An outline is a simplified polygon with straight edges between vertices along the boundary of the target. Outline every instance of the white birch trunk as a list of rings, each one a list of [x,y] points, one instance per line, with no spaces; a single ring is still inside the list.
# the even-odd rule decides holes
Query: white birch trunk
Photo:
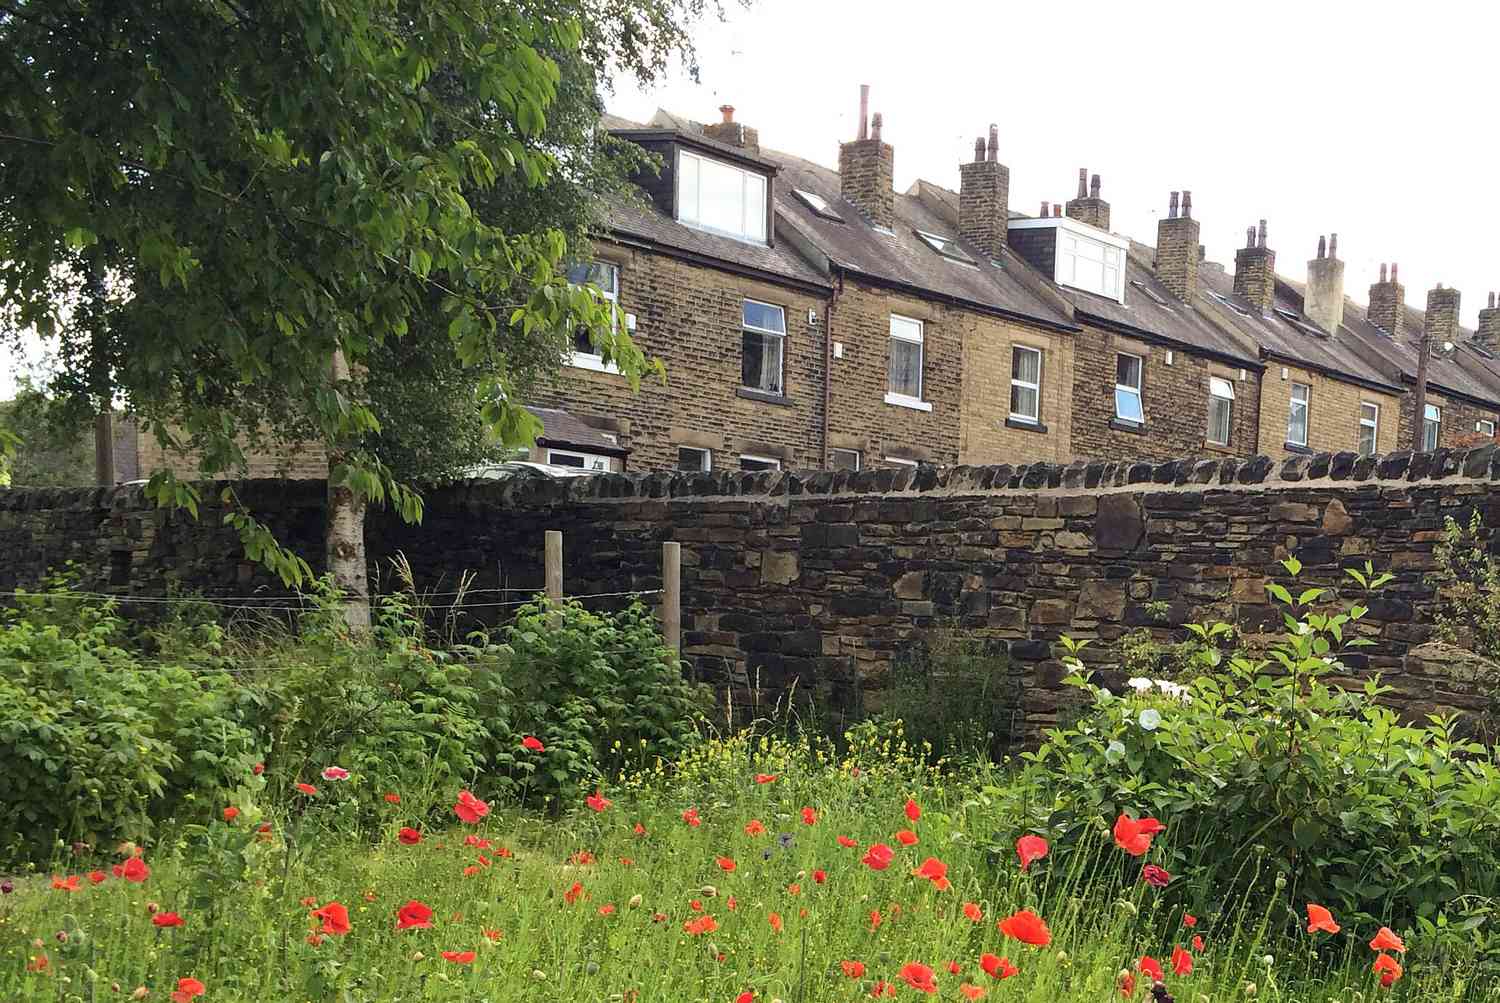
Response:
[[[366,553],[363,531],[366,507],[366,499],[357,495],[346,485],[334,485],[332,477],[333,468],[342,460],[341,450],[336,448],[329,451],[329,473],[327,505],[326,554],[327,569],[344,597],[344,618],[351,632],[357,635],[367,634],[371,624]],[[336,384],[348,383],[350,372],[344,354],[340,348],[335,350],[330,369],[330,376]]]

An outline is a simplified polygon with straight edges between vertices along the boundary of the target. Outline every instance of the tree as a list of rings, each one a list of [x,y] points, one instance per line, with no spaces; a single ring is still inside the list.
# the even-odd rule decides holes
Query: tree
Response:
[[[196,449],[205,475],[242,466],[245,446],[267,441],[320,441],[329,454],[328,569],[348,595],[351,626],[367,620],[361,516],[365,503],[392,503],[408,520],[421,518],[421,498],[380,452],[395,430],[384,427],[368,392],[415,354],[471,390],[484,440],[519,444],[538,427],[519,404],[523,380],[560,362],[571,332],[582,328],[630,375],[646,365],[607,305],[561,278],[570,234],[582,230],[577,213],[560,226],[547,213],[479,212],[477,193],[511,208],[575,167],[547,124],[562,87],[585,89],[582,68],[609,60],[647,77],[686,41],[684,21],[702,11],[696,0],[499,3],[492,0],[158,0],[0,0],[0,297],[14,323],[58,340],[66,374],[97,390],[98,372],[152,435]],[[84,251],[129,290],[89,332],[58,323],[57,284],[78,293],[88,275],[75,263]],[[248,551],[294,583],[311,572],[227,492],[224,498]],[[197,510],[198,489],[158,470],[147,488],[158,503]],[[581,115],[582,97],[562,108]]]
[[[0,421],[19,439],[12,457],[0,460],[0,466],[10,482],[19,486],[42,487],[75,487],[93,484],[94,445],[82,426],[78,414],[67,414],[62,403],[50,397],[23,379],[14,398],[0,403]]]

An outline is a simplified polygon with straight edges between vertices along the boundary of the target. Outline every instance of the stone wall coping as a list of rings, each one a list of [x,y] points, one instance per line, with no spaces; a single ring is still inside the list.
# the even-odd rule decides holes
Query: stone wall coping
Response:
[[[660,472],[599,474],[586,477],[478,479],[463,481],[428,492],[452,505],[494,505],[528,507],[550,504],[720,498],[785,503],[795,497],[924,496],[949,497],[1014,494],[1065,494],[1219,489],[1240,491],[1330,488],[1426,483],[1489,485],[1500,480],[1500,447],[1490,443],[1470,449],[1439,449],[1429,453],[1400,452],[1364,456],[1343,452],[1293,456],[1279,462],[1268,457],[1089,462],[873,469],[860,471]],[[109,488],[0,488],[0,511],[65,509],[127,511],[154,508],[140,484]],[[203,508],[215,508],[221,487],[233,483],[241,501],[253,510],[260,505],[321,506],[325,500],[322,480],[260,479],[202,484]]]

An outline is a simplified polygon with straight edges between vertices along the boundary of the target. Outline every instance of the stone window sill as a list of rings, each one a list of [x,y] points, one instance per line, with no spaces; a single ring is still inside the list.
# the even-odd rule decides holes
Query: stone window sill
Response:
[[[1116,418],[1111,418],[1108,424],[1110,428],[1115,430],[1144,435],[1147,431],[1145,423],[1139,423],[1126,421]]]
[[[1316,451],[1306,446],[1288,442],[1284,444],[1284,448],[1287,452],[1299,455],[1313,455]]]
[[[1011,417],[1006,419],[1004,423],[1004,427],[1043,434],[1048,432],[1047,426],[1036,421],[1031,421],[1023,420]]]
[[[888,404],[926,412],[932,412],[932,403],[904,395],[886,392],[883,400]]]
[[[619,375],[619,369],[613,361],[605,363],[601,356],[574,351],[570,355],[568,363],[569,367],[615,375]]]
[[[736,389],[736,396],[745,399],[766,403],[784,406],[791,406],[792,401],[785,395],[749,388],[741,387]]]
[[[1221,455],[1234,455],[1234,451],[1231,445],[1215,443],[1204,440],[1203,448],[1206,452]]]

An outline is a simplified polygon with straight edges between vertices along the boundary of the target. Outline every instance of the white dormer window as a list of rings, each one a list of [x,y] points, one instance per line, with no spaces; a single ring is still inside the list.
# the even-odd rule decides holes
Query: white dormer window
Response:
[[[1011,220],[1008,229],[1022,233],[1020,241],[1012,240],[1022,255],[1036,263],[1044,263],[1050,250],[1054,271],[1053,280],[1062,285],[1109,298],[1123,304],[1125,300],[1125,269],[1129,240],[1066,217]]]
[[[677,186],[677,218],[682,223],[743,240],[764,243],[766,239],[767,205],[767,180],[763,175],[681,149],[678,155]]]

